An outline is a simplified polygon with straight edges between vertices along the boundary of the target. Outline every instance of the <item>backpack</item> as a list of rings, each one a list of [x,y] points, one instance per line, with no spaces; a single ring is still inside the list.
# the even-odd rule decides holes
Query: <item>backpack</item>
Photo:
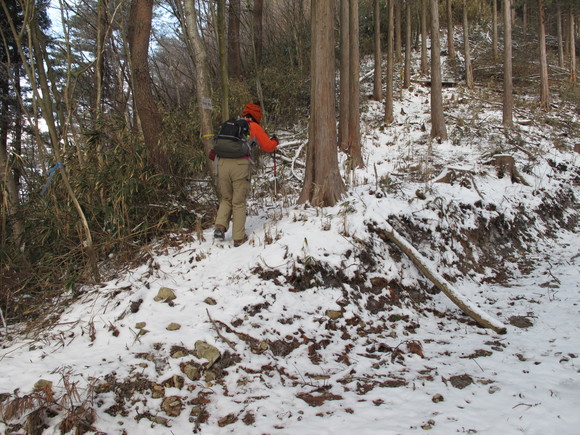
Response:
[[[245,119],[230,119],[222,124],[215,139],[214,149],[218,157],[223,158],[242,158],[250,155],[255,142],[249,140],[250,131],[249,122]]]

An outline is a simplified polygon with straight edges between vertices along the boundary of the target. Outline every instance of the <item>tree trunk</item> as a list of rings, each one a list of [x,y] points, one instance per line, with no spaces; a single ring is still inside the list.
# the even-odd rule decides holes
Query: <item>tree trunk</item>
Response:
[[[207,60],[207,53],[197,26],[197,15],[195,7],[194,0],[184,0],[184,6],[186,25],[186,33],[191,43],[196,71],[196,90],[198,107],[200,119],[200,131],[202,142],[207,156],[213,147],[213,130],[211,118],[212,106],[211,94],[209,82],[209,70]],[[209,174],[214,175],[213,166],[208,157],[206,160],[206,167]]]
[[[497,319],[489,315],[479,308],[468,299],[457,291],[443,276],[438,273],[418,251],[387,223],[385,223],[383,228],[378,228],[377,231],[379,235],[383,240],[392,242],[408,256],[415,265],[423,274],[427,278],[455,304],[465,313],[473,319],[480,325],[486,328],[489,328],[500,334],[506,333],[506,326]]]
[[[404,82],[403,84],[404,88],[408,89],[410,85],[411,65],[411,44],[412,36],[411,17],[411,13],[410,0],[407,0],[405,5],[406,11],[406,20],[405,43],[405,54],[404,77]]]
[[[497,4],[497,0],[493,0],[492,3],[492,50],[493,60],[497,59],[498,55],[498,21]]]
[[[395,62],[399,63],[401,59],[402,41],[401,10],[401,6],[402,0],[397,0],[399,1],[395,1],[395,20],[394,43],[394,52]]]
[[[466,82],[468,89],[473,89],[474,85],[473,70],[471,60],[470,50],[469,31],[468,15],[467,6],[467,0],[463,0],[463,17],[464,39],[464,49]]]
[[[523,19],[523,32],[524,36],[527,36],[528,18],[528,13],[527,0],[524,0],[523,3],[522,9]]]
[[[540,108],[548,109],[550,105],[550,97],[549,86],[548,69],[546,48],[545,37],[544,0],[538,0],[538,13],[539,35],[539,44],[540,66]]]
[[[135,107],[146,147],[153,164],[160,172],[169,172],[169,159],[160,146],[160,136],[162,128],[162,118],[153,93],[148,62],[148,53],[152,16],[153,0],[133,0],[130,8],[129,19],[128,36]]]
[[[262,63],[263,43],[263,0],[254,0],[253,21],[253,35],[255,54],[256,63],[260,68]]]
[[[373,13],[374,23],[373,37],[374,45],[374,78],[373,99],[376,101],[382,101],[382,61],[381,40],[380,17],[380,0],[374,0],[373,3],[374,9]]]
[[[228,62],[230,78],[235,78],[241,81],[243,77],[241,57],[240,34],[241,23],[240,22],[241,9],[240,0],[230,0],[229,5],[228,39],[228,54],[229,62]]]
[[[221,117],[223,123],[230,118],[229,113],[229,87],[228,66],[227,51],[225,33],[225,0],[217,0],[217,37],[220,66],[220,78],[222,94],[221,109],[222,115]]]
[[[448,137],[443,112],[442,87],[442,80],[440,58],[439,25],[439,9],[438,0],[431,0],[431,134],[431,138],[435,138],[439,140],[447,140]]]
[[[348,118],[350,103],[349,104],[350,88],[350,48],[349,25],[349,4],[350,0],[340,0],[340,91],[339,114],[339,121],[338,144],[339,148],[344,152],[348,152],[349,124]]]
[[[452,0],[446,0],[447,18],[447,30],[448,36],[447,34],[448,50],[448,58],[450,61],[454,61],[456,57],[454,42],[453,21],[453,17]]]
[[[0,191],[0,199],[3,199],[2,203],[6,208],[6,215],[8,219],[8,223],[12,229],[11,237],[13,244],[17,249],[21,249],[24,239],[24,223],[20,214],[20,204],[18,190],[14,177],[8,162],[8,153],[4,143],[0,143],[0,186],[6,194],[5,199]]]
[[[560,68],[564,68],[564,53],[563,36],[562,21],[562,17],[561,6],[557,4],[557,14],[556,18],[557,24],[557,28],[558,50],[558,65]]]
[[[419,0],[421,4],[421,14],[420,18],[421,26],[421,50],[420,71],[422,75],[426,75],[428,73],[427,56],[427,13],[428,15],[427,6],[427,2],[430,0]]]
[[[511,0],[504,0],[503,10],[504,32],[504,81],[503,104],[503,125],[508,128],[511,128],[513,124],[513,90],[512,67],[512,42],[511,19]]]
[[[387,65],[386,86],[385,109],[385,124],[391,124],[394,120],[393,104],[394,72],[394,0],[387,0],[388,15],[387,44]]]
[[[334,19],[334,3],[327,0],[312,0],[311,14],[312,38],[311,65],[311,109],[309,129],[309,141],[307,151],[306,171],[304,185],[298,203],[310,202],[313,206],[332,206],[337,203],[345,191],[345,187],[340,175],[338,167],[338,156],[336,144],[335,96]]]
[[[575,41],[576,37],[575,26],[575,18],[574,13],[571,6],[569,12],[569,24],[570,56],[570,82],[575,83],[576,81],[576,46]]]
[[[350,64],[349,69],[350,81],[349,94],[348,135],[348,146],[352,167],[363,167],[360,137],[360,60],[359,37],[359,4],[358,0],[350,0],[349,9],[349,46]]]

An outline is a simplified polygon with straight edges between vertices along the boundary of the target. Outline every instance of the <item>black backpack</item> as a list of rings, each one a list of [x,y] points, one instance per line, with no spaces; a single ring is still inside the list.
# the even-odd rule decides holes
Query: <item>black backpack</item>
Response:
[[[214,149],[218,157],[223,158],[240,158],[251,155],[252,148],[256,143],[249,140],[250,130],[248,120],[241,118],[243,119],[230,119],[222,124],[215,139]]]

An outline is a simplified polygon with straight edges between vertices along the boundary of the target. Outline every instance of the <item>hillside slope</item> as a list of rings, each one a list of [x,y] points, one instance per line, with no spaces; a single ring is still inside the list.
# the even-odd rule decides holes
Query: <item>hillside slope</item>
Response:
[[[383,127],[381,103],[365,101],[363,113],[364,168],[348,175],[349,193],[338,206],[324,209],[293,205],[295,181],[290,165],[279,167],[276,196],[267,192],[273,176],[267,171],[256,179],[248,227],[250,242],[241,247],[214,244],[210,232],[175,235],[144,249],[144,259],[138,267],[116,272],[117,277],[99,287],[87,288],[30,328],[12,326],[3,336],[0,362],[4,375],[0,381],[3,415],[0,427],[5,433],[20,433],[30,424],[29,433],[59,433],[75,427],[100,433],[155,434],[188,433],[408,433],[430,429],[434,433],[575,433],[580,423],[577,407],[580,400],[578,353],[580,348],[577,210],[579,164],[574,145],[579,141],[575,111],[561,102],[550,114],[522,108],[517,115],[518,127],[507,135],[501,127],[501,109],[483,89],[470,93],[459,87],[444,90],[451,139],[441,144],[428,142],[428,88],[417,84],[397,102],[395,125]],[[468,299],[509,326],[506,336],[478,327],[422,276],[409,259],[380,235],[387,221],[418,249]],[[516,170],[504,164],[500,156],[513,156]],[[292,158],[290,147],[280,149]],[[284,135],[288,143],[296,132]]]

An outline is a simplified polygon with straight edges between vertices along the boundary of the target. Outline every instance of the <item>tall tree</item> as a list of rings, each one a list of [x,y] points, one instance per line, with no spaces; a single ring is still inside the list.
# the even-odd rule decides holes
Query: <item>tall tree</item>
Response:
[[[373,99],[379,102],[382,98],[382,56],[381,43],[380,12],[380,0],[373,0],[373,15],[374,27],[373,31],[374,63],[374,76]]]
[[[497,0],[493,0],[492,3],[492,55],[494,60],[497,59],[498,53],[498,21],[497,4]]]
[[[231,78],[235,78],[241,80],[243,75],[242,68],[241,44],[240,40],[241,22],[240,18],[241,14],[241,5],[240,0],[230,0],[229,3],[228,38],[228,55],[229,61],[228,65],[229,69],[229,74]]]
[[[225,30],[225,18],[226,0],[217,0],[217,37],[220,67],[220,78],[222,95],[221,102],[222,121],[224,122],[229,119],[229,86],[228,65],[226,41]]]
[[[148,61],[148,54],[152,20],[153,0],[132,0],[129,16],[128,38],[131,64],[131,68],[135,106],[144,140],[150,159],[157,169],[162,172],[169,172],[169,159],[160,146],[160,141],[162,126],[162,117],[155,98],[153,92]]]
[[[431,134],[431,138],[435,138],[439,140],[447,140],[448,137],[444,118],[442,94],[442,78],[440,58],[439,25],[439,4],[438,0],[430,0],[431,8]]]
[[[395,19],[394,42],[394,50],[395,62],[399,63],[401,59],[402,41],[402,20],[401,7],[402,1],[400,0],[395,2]]]
[[[513,94],[512,61],[512,39],[511,16],[511,0],[504,0],[503,7],[504,37],[504,79],[503,102],[503,125],[508,128],[511,128],[513,124]]]
[[[411,15],[411,9],[410,0],[406,0],[405,5],[406,16],[405,33],[405,53],[404,76],[404,82],[403,84],[404,88],[409,88],[410,84],[411,64],[411,42],[412,38]]]
[[[428,14],[427,7],[427,2],[430,0],[419,0],[421,8],[420,14],[421,36],[421,47],[420,70],[421,74],[426,75],[428,71],[427,58],[427,18]]]
[[[338,145],[341,150],[346,152],[348,151],[349,123],[348,117],[350,104],[349,102],[350,94],[350,82],[351,78],[350,69],[350,51],[349,16],[350,0],[340,0],[340,91],[339,112]]]
[[[539,46],[540,68],[540,106],[545,109],[548,109],[550,104],[549,80],[548,73],[548,68],[545,36],[545,19],[544,0],[538,0],[538,14],[539,36]]]
[[[263,41],[263,4],[264,0],[254,0],[253,19],[253,39],[255,54],[256,64],[260,67],[262,63]]]
[[[447,22],[447,33],[448,53],[448,57],[451,61],[455,60],[456,56],[454,42],[453,19],[453,15],[452,0],[446,0]]]
[[[336,146],[335,94],[334,23],[334,2],[326,0],[312,0],[311,13],[312,39],[311,62],[311,110],[309,128],[309,140],[307,150],[306,171],[304,183],[298,202],[303,203],[308,201],[315,206],[332,206],[337,203],[346,190],[338,168],[338,154]]]
[[[197,15],[194,0],[183,0],[186,26],[186,34],[190,42],[193,53],[193,57],[196,69],[196,87],[197,101],[200,119],[200,134],[206,155],[208,155],[213,146],[213,130],[211,118],[212,106],[209,69],[207,59],[207,53],[198,29],[197,20]],[[206,158],[206,165],[208,172],[213,175],[213,167],[210,160]]]
[[[472,66],[470,50],[469,31],[468,12],[467,5],[467,0],[463,0],[463,17],[464,39],[464,54],[465,64],[466,84],[469,89],[473,89],[474,85],[473,70]]]
[[[394,0],[387,0],[388,9],[387,50],[387,70],[386,85],[385,108],[385,123],[389,124],[394,121],[393,97],[394,79],[394,16]]]
[[[562,13],[561,6],[559,3],[557,6],[556,18],[557,26],[558,52],[558,65],[560,68],[564,68],[564,47],[563,38],[562,17]]]
[[[350,80],[348,126],[348,148],[353,167],[362,167],[363,165],[360,137],[360,60],[359,37],[359,4],[358,0],[350,0],[349,7],[349,49],[350,63],[349,70]]]
[[[572,5],[571,4],[569,8],[568,21],[569,32],[570,56],[570,74],[569,78],[570,82],[575,83],[576,81],[576,46],[575,41],[576,37],[575,24],[575,17]]]

